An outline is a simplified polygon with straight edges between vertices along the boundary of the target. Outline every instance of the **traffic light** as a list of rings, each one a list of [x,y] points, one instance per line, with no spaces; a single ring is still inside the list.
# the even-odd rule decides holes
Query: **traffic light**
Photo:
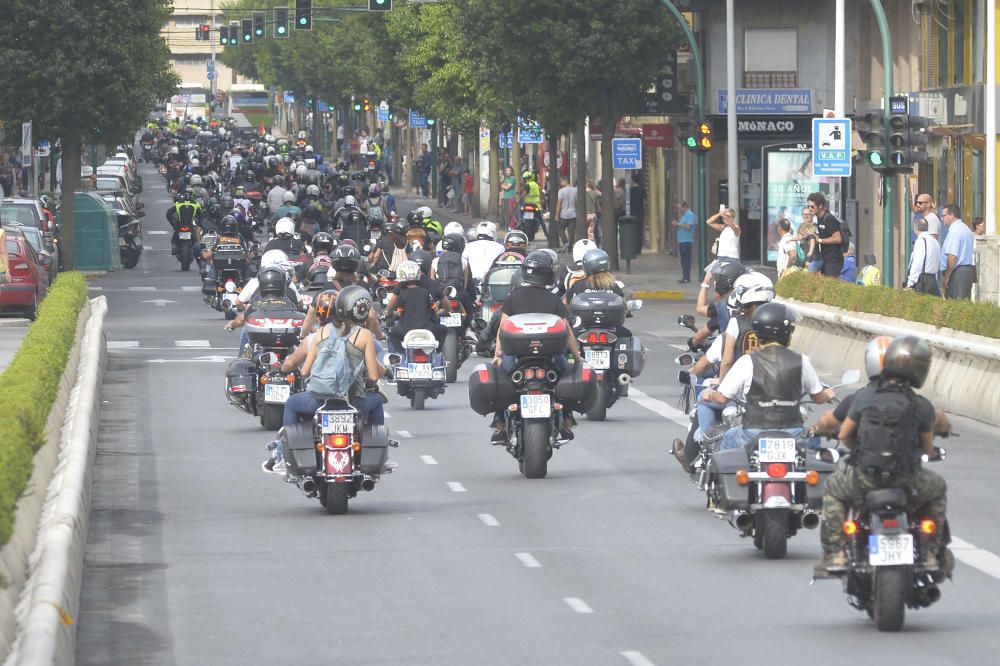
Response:
[[[263,39],[266,34],[266,11],[254,11],[252,16],[253,26],[253,31],[254,39]]]
[[[371,110],[371,106],[370,99],[366,97],[366,98],[363,99],[362,109],[366,112],[370,112]]]
[[[274,10],[274,37],[279,38],[284,38],[288,37],[289,23],[289,11],[287,7],[276,7]]]
[[[311,30],[312,26],[312,0],[296,0],[295,7],[295,29],[300,30]]]
[[[362,109],[362,105],[360,101],[355,100],[354,103],[353,107],[355,112],[360,112]]]
[[[703,120],[698,124],[696,133],[697,143],[697,150],[701,152],[709,152],[713,146],[713,129],[711,123]]]
[[[196,32],[196,40],[201,41],[206,41],[210,40],[210,25],[206,24],[202,24],[197,27]]]
[[[891,114],[889,120],[888,138],[889,156],[888,164],[895,170],[906,170],[907,166],[907,114]]]
[[[426,120],[428,127],[433,127],[436,123],[436,119],[428,117]]]
[[[886,143],[884,114],[881,108],[864,113],[856,118],[857,130],[862,141],[868,149],[862,152],[865,161],[872,169],[878,172],[882,172],[889,169]]]
[[[908,162],[911,164],[922,164],[930,161],[930,157],[925,150],[929,140],[927,129],[931,123],[930,119],[917,116],[908,116],[907,131]]]
[[[240,32],[240,25],[238,21],[231,21],[229,24],[229,46],[231,47],[239,45],[241,41]]]
[[[392,0],[368,0],[368,7],[369,11],[388,11],[392,9]]]
[[[253,42],[253,21],[250,19],[243,19],[241,22],[241,27],[242,43],[249,44]]]
[[[228,26],[223,26],[219,28],[220,32],[220,45],[225,46],[229,46],[229,30]]]

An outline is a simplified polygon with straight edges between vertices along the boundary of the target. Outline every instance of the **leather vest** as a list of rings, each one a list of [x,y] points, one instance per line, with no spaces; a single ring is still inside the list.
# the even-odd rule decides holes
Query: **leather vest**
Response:
[[[738,332],[734,346],[734,361],[741,356],[758,350],[760,346],[757,336],[752,327],[751,315],[738,314],[736,317],[738,325]]]
[[[803,422],[799,407],[802,394],[802,355],[774,343],[753,352],[753,375],[751,385],[746,397],[747,405],[743,420],[743,428],[766,429],[801,426]]]

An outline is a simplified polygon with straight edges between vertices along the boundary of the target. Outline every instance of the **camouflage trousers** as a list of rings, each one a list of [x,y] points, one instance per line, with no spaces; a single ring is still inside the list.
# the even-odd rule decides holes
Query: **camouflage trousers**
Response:
[[[849,466],[834,473],[826,481],[822,512],[821,541],[824,552],[828,553],[846,548],[846,538],[842,531],[842,526],[847,517],[848,507],[860,507],[864,505],[865,494],[872,490],[888,487],[902,488],[908,493],[908,510],[919,511],[921,516],[935,521],[939,527],[944,525],[946,513],[946,482],[939,474],[922,468],[908,474],[895,477],[886,482],[860,471],[856,466]],[[941,533],[941,528],[928,541],[932,549],[940,545]]]

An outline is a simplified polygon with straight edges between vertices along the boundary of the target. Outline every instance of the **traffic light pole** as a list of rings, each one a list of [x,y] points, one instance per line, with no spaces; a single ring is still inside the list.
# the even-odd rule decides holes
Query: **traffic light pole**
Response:
[[[891,163],[883,174],[883,201],[882,256],[882,284],[894,286],[894,204],[895,176]],[[884,79],[883,107],[885,142],[887,154],[889,150],[890,112],[890,98],[893,93],[893,68],[891,36],[881,0],[870,0],[878,25],[882,44],[882,59]]]
[[[211,0],[210,11],[210,22],[211,28],[209,36],[209,40],[211,44],[211,60],[212,78],[210,82],[211,99],[210,102],[210,110],[214,110],[216,102],[217,81],[218,75],[216,67],[216,37],[217,33],[215,7],[215,0]]]
[[[699,151],[696,158],[697,172],[696,195],[697,199],[695,212],[699,230],[698,241],[698,256],[700,272],[703,272],[708,263],[707,230],[703,220],[707,219],[706,156],[703,151]],[[696,70],[695,75],[698,111],[698,123],[703,122],[705,115],[705,105],[704,80],[702,62],[698,46],[687,22],[671,0],[661,0],[669,12],[674,16],[681,28],[689,45]]]

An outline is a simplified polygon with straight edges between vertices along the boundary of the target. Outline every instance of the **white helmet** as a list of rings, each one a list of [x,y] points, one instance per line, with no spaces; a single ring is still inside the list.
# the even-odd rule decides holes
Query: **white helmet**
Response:
[[[189,185],[193,187],[198,187],[203,185],[203,181],[200,175],[195,174],[191,177]]]
[[[283,251],[275,249],[276,250],[269,250],[262,255],[260,265],[261,270],[266,268],[275,267],[284,270],[287,263],[289,263],[287,255]]]
[[[576,241],[573,247],[572,253],[574,262],[578,264],[582,262],[584,256],[589,250],[598,249],[598,247],[595,242],[589,239],[581,239]]]
[[[295,194],[290,190],[285,192],[282,196],[282,201],[284,204],[291,203],[295,203]]]
[[[313,196],[320,197],[320,188],[314,184],[310,184],[306,189],[306,196]]]
[[[406,260],[399,265],[396,271],[397,280],[400,282],[411,282],[420,278],[420,267],[415,261]]]
[[[173,155],[178,155],[179,153],[179,147],[177,146],[172,146],[170,149],[169,153]]]
[[[270,134],[266,134],[264,138],[265,142],[270,143],[274,143],[275,139],[274,135]]]
[[[496,241],[497,237],[496,225],[492,221],[485,220],[480,222],[477,228],[477,239],[487,239]]]
[[[197,158],[192,158],[190,161],[190,165],[193,167],[197,167],[201,164]]]
[[[736,279],[730,296],[731,306],[740,307],[771,302],[775,296],[774,286],[770,279],[761,273],[749,272]]]
[[[218,130],[218,136],[221,138],[225,138],[227,134],[227,130],[223,127],[219,127]]]
[[[316,163],[315,159],[311,158],[306,158],[305,162],[307,169],[314,169]]]
[[[307,144],[305,147],[305,152],[309,153],[314,152],[313,146],[311,144]]]
[[[433,218],[433,213],[432,209],[428,206],[422,206],[417,208],[415,212],[420,215],[426,220]],[[495,235],[495,226],[494,228],[494,237]]]
[[[296,169],[296,177],[301,178],[305,176],[308,170],[304,164],[300,164]]]
[[[283,217],[277,221],[275,225],[275,234],[278,236],[290,236],[294,235],[294,221],[287,217]]]
[[[445,226],[443,231],[443,235],[455,234],[462,235],[465,233],[464,227],[459,222],[455,221],[451,221]]]
[[[356,206],[357,204],[356,198],[352,195],[346,195],[344,198],[344,206]]]

